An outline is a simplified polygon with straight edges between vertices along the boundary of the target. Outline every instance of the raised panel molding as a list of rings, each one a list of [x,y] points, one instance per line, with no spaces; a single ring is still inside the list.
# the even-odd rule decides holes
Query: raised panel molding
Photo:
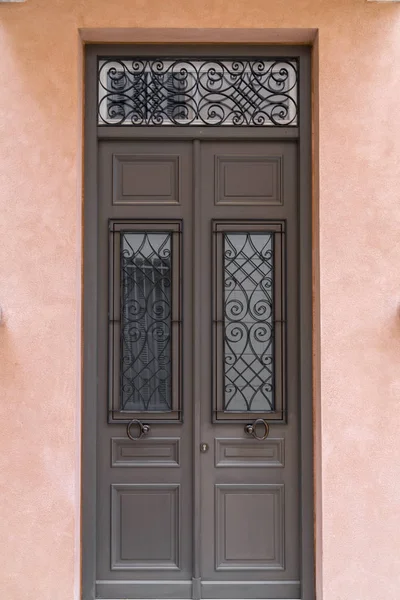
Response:
[[[216,570],[284,570],[284,484],[215,484],[215,510],[216,517],[215,544]]]
[[[130,440],[126,438],[111,438],[111,463],[113,467],[179,467],[180,463],[180,442],[179,438],[159,438],[141,439],[139,443]]]
[[[268,598],[279,599],[294,599],[299,600],[302,598],[300,581],[296,580],[290,581],[274,580],[264,581],[253,581],[249,580],[243,581],[231,579],[230,581],[202,581],[201,588],[201,598],[204,600],[212,600],[217,598],[221,599],[240,600],[251,598],[254,600],[264,600]]]
[[[238,438],[215,438],[215,467],[267,467],[280,468],[284,467],[284,438],[267,438],[262,444],[254,440]]]
[[[282,184],[282,157],[276,156],[242,156],[238,155],[228,156],[215,156],[215,205],[279,205],[283,205]]]
[[[116,580],[112,581],[108,580],[100,580],[96,582],[96,600],[114,600],[118,599],[143,600],[149,600],[166,598],[186,600],[192,597],[192,580],[177,580],[173,581],[152,579],[154,580]]]
[[[179,570],[180,527],[179,484],[111,484],[111,509],[112,513],[111,536],[111,570]]]
[[[180,205],[180,157],[176,155],[165,155],[113,154],[113,205]]]

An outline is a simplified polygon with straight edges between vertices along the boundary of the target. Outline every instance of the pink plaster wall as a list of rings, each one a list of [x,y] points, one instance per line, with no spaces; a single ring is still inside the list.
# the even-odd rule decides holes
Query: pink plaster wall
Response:
[[[367,3],[363,0],[167,0],[29,0],[24,4],[0,5],[0,300],[6,320],[0,327],[0,484],[0,596],[8,600],[71,600],[79,595],[79,466],[80,412],[81,116],[81,27],[85,37],[100,40],[110,35],[118,39],[115,28],[318,28],[319,146],[320,229],[321,397],[317,420],[321,417],[321,431],[316,435],[318,490],[318,583],[320,600],[400,600],[400,360],[400,5]],[[98,28],[115,29],[102,34]]]

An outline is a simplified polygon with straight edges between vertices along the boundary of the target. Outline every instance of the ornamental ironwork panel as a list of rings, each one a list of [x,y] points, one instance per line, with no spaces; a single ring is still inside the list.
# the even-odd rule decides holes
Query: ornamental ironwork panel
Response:
[[[180,289],[181,273],[181,221],[133,222],[110,221],[110,289],[109,312],[110,324],[109,347],[110,383],[109,398],[110,422],[129,420],[146,412],[146,419],[165,420],[181,420],[180,396],[181,392],[181,294]]]
[[[274,254],[272,233],[235,233],[224,233],[224,327],[225,331],[224,352],[224,410],[263,412],[274,410],[274,383],[273,360],[274,351],[273,330],[273,314],[274,310],[273,285]]]
[[[216,353],[214,369],[215,410],[217,419],[235,418],[251,413],[260,417],[278,419],[284,418],[283,377],[284,367],[284,284],[283,245],[284,226],[282,222],[224,222],[214,223],[214,254],[215,258],[214,291],[214,349]]]
[[[193,125],[210,126],[298,126],[298,63],[296,59],[214,59],[102,58],[98,64],[98,125],[160,126],[164,125],[187,126]]]
[[[121,410],[130,411],[167,411],[171,409],[171,232],[123,232],[121,238]]]

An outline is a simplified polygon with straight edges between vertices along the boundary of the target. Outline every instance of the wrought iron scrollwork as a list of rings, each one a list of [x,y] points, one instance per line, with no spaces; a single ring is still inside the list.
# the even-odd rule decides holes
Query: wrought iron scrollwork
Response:
[[[181,126],[196,125],[219,126],[223,125],[238,126],[293,126],[298,124],[298,64],[296,59],[153,59],[137,58],[133,59],[108,58],[99,60],[98,83],[99,89],[98,112],[99,125],[118,125],[149,126],[170,125]]]
[[[171,411],[171,275],[171,232],[123,232],[121,238],[121,394],[121,411]]]
[[[274,254],[273,233],[225,233],[223,250],[224,270],[224,411],[263,412],[274,411],[274,308],[273,304],[274,284]]]

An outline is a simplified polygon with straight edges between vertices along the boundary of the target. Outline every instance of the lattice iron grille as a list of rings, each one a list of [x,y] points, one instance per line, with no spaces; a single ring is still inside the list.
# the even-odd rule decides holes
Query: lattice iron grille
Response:
[[[163,125],[186,126],[193,125],[222,126],[294,126],[298,125],[298,64],[296,59],[185,59],[105,58],[99,60],[98,77],[98,125],[158,126]]]
[[[223,257],[224,266],[224,411],[265,412],[274,411],[274,263],[274,234],[270,232],[260,233],[235,233],[224,233]]]

